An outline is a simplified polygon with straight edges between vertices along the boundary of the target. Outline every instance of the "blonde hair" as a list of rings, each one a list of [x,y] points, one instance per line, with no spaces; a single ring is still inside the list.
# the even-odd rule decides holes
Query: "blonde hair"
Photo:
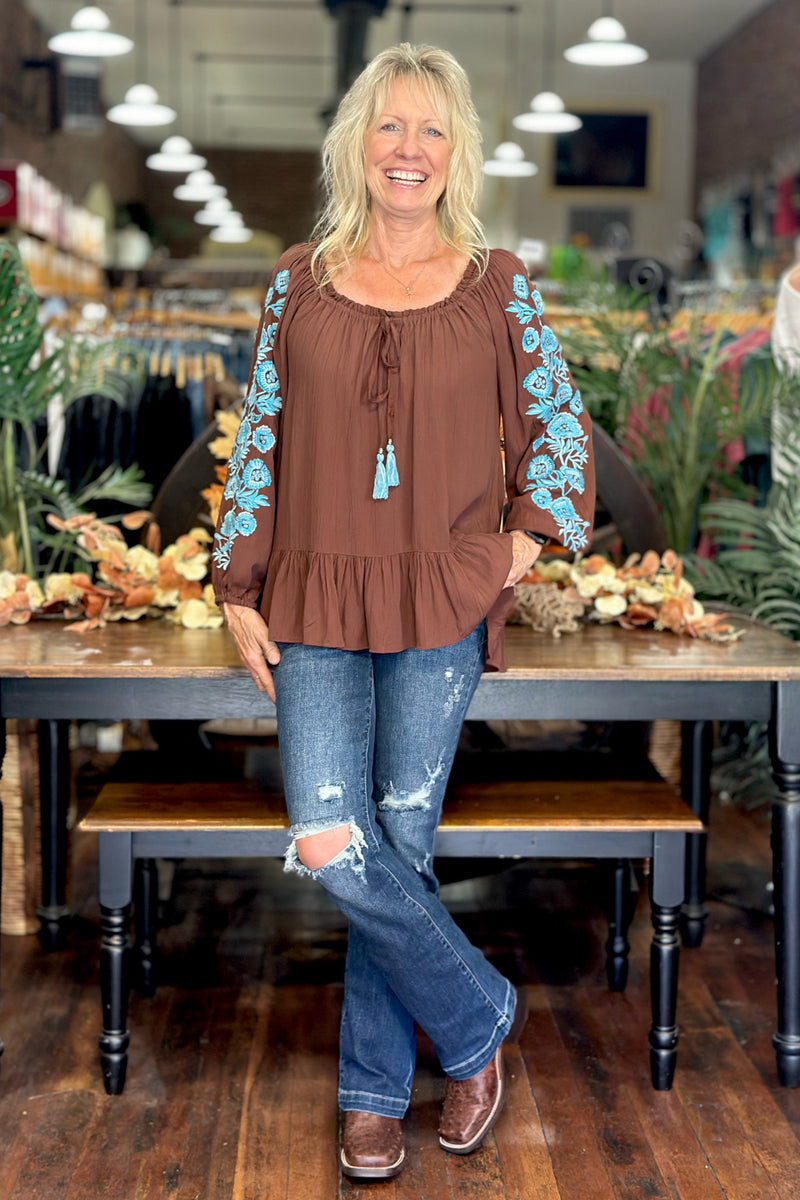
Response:
[[[475,213],[483,180],[480,122],[472,100],[467,74],[451,54],[436,47],[403,43],[376,55],[354,82],[342,100],[322,147],[322,183],[325,194],[324,208],[311,237],[318,242],[312,255],[312,269],[320,287],[361,252],[369,236],[370,197],[365,183],[365,138],[370,126],[384,107],[393,83],[402,78],[417,81],[429,97],[447,131],[451,149],[446,187],[437,204],[437,227],[443,242],[460,253],[467,253],[482,273],[486,266],[487,246],[483,228]]]

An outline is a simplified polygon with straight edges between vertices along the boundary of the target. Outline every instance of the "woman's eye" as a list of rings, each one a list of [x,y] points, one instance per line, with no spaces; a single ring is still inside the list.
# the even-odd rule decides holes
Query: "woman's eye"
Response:
[[[432,127],[428,127],[424,132],[437,138],[443,136],[440,130]]]
[[[397,125],[391,122],[386,122],[381,127],[381,131],[390,131],[395,130],[399,127]]]

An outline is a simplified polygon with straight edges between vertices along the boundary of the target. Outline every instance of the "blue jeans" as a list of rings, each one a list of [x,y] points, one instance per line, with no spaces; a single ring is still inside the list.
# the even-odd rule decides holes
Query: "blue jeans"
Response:
[[[292,839],[286,857],[286,869],[314,876],[348,918],[350,927],[341,1029],[339,1107],[401,1118],[408,1107],[416,1053],[415,1021],[430,1035],[445,1073],[464,1080],[485,1067],[508,1031],[515,1007],[514,989],[468,940],[441,903],[432,866],[433,845],[443,797],[464,716],[484,665],[485,631],[484,622],[462,641],[440,648],[381,654],[284,643],[275,673],[279,742]],[[349,824],[350,840],[342,852],[316,871],[299,860],[294,839]]]

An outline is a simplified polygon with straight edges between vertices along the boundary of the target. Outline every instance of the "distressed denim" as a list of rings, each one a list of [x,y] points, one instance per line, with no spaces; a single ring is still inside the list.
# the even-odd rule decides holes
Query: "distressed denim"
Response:
[[[415,1021],[430,1035],[445,1073],[462,1080],[483,1069],[508,1031],[516,1004],[513,988],[469,941],[441,903],[432,867],[433,845],[445,789],[464,716],[484,665],[485,623],[461,641],[441,648],[381,654],[281,643],[281,662],[275,670],[279,743],[292,836],[285,867],[315,877],[347,917],[350,925],[341,1029],[339,1107],[401,1118],[409,1102],[416,1052]],[[319,870],[310,870],[299,860],[294,839],[343,825],[350,826],[350,843]]]

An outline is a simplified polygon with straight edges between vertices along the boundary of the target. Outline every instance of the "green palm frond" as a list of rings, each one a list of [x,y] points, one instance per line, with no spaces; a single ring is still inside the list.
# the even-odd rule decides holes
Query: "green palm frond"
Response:
[[[137,469],[110,468],[74,495],[61,483],[38,470],[46,448],[39,445],[35,425],[55,399],[64,410],[79,397],[99,392],[119,404],[129,396],[130,378],[113,365],[126,348],[80,338],[63,338],[59,346],[44,352],[43,332],[38,322],[38,300],[15,245],[0,240],[0,551],[15,568],[33,576],[37,563],[37,548],[49,549],[53,543],[45,521],[49,512],[66,518],[106,500],[142,508],[150,501],[151,490]],[[136,362],[135,355],[126,355],[127,361]]]

